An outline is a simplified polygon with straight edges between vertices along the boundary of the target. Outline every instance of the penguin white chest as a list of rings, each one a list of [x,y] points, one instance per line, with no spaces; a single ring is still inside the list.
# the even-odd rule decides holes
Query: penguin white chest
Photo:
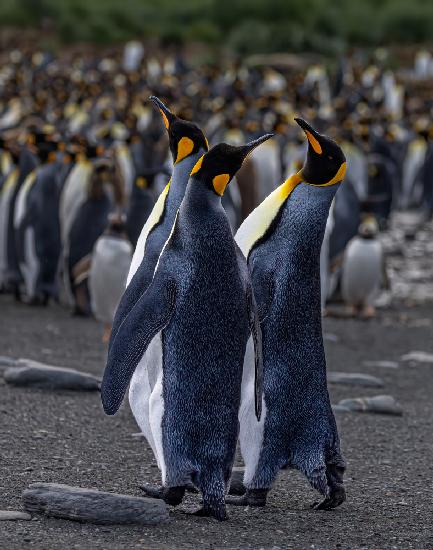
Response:
[[[378,241],[363,239],[359,237],[355,237],[349,243],[344,257],[342,273],[342,293],[344,301],[348,304],[353,305],[365,305],[370,303],[379,289],[382,275],[383,257],[381,245]]]
[[[164,403],[162,391],[162,379],[163,375],[162,366],[163,349],[162,348],[162,334],[160,331],[152,340],[146,352],[141,359],[132,377],[129,390],[129,401],[132,412],[142,432],[152,449],[164,479],[165,473],[165,464],[162,443],[162,420],[164,412]]]

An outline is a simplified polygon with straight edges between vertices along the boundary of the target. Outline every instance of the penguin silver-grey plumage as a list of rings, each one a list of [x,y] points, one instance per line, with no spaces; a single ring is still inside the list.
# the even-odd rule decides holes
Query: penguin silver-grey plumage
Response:
[[[251,374],[252,370],[251,347],[247,350],[243,383],[240,416],[240,445],[246,468],[244,482],[247,491],[242,498],[227,500],[233,504],[263,506],[266,502],[266,496],[280,469],[288,466],[301,470],[312,485],[326,497],[318,508],[331,508],[340,505],[345,499],[343,483],[344,462],[340,451],[338,433],[328,394],[326,380],[326,366],[321,327],[320,270],[320,251],[331,202],[346,172],[345,158],[339,146],[328,138],[319,134],[303,120],[296,119],[308,138],[307,160],[300,171],[289,178],[260,204],[244,222],[234,237],[248,260],[255,295],[260,314],[263,344],[264,382],[263,418],[258,422],[252,413]]]
[[[199,159],[192,171],[186,192],[169,237],[159,257],[150,286],[126,317],[112,340],[101,389],[102,402],[106,413],[113,414],[118,410],[129,383],[144,353],[156,340],[158,349],[153,349],[154,362],[149,362],[148,393],[134,396],[134,379],[131,383],[130,401],[137,418],[139,408],[147,408],[153,447],[161,470],[163,489],[143,487],[148,495],[162,498],[168,503],[175,505],[181,502],[187,485],[193,482],[203,494],[203,507],[199,515],[211,515],[221,520],[226,518],[224,498],[234,459],[238,434],[238,414],[245,347],[250,334],[254,336],[256,355],[255,368],[256,374],[255,411],[260,416],[261,394],[261,358],[260,329],[246,261],[233,239],[229,222],[221,204],[221,198],[227,185],[251,150],[271,136],[267,135],[245,146],[217,145]]]
[[[126,236],[124,223],[119,215],[111,215],[108,227],[96,242],[93,250],[89,278],[89,287],[91,299],[92,310],[96,318],[103,323],[105,328],[103,341],[108,341],[115,312],[125,289],[126,281],[132,256],[132,246]]]
[[[197,161],[208,149],[207,141],[201,130],[194,124],[183,120],[174,115],[157,97],[151,97],[153,101],[159,109],[169,135],[169,145],[174,161],[172,177],[158,198],[139,236],[134,252],[127,280],[128,291],[124,295],[121,300],[114,319],[111,340],[115,335],[118,328],[151,282],[158,259],[165,242],[169,236],[178,209],[183,198],[191,170]]]
[[[382,246],[377,238],[378,226],[374,217],[370,216],[361,223],[358,236],[354,237],[348,244],[344,254],[342,269],[341,290],[344,302],[356,312],[364,313],[368,316],[374,314],[373,302],[379,291],[383,276],[384,260]]]

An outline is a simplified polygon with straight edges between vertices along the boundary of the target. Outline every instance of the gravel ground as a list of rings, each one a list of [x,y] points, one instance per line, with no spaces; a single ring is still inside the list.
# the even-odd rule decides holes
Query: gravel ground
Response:
[[[385,389],[339,386],[330,387],[333,402],[349,397],[391,394],[401,403],[405,414],[401,417],[340,412],[337,416],[348,466],[346,478],[348,502],[333,512],[318,512],[308,509],[317,496],[300,474],[292,471],[283,471],[270,496],[266,509],[229,508],[230,520],[221,524],[213,520],[192,517],[187,513],[198,507],[198,496],[191,495],[180,508],[172,511],[170,523],[154,527],[105,527],[37,517],[30,521],[0,522],[0,548],[10,550],[30,547],[42,549],[205,548],[312,548],[317,549],[340,548],[396,548],[433,549],[433,406],[433,365],[400,363],[398,368],[364,366],[364,361],[387,360],[398,361],[402,355],[416,349],[433,353],[432,325],[433,305],[426,304],[411,308],[400,306],[380,313],[376,319],[368,322],[343,319],[325,319],[325,332],[338,337],[338,341],[326,340],[329,370],[366,373],[381,377],[385,383]],[[21,510],[21,492],[32,482],[55,482],[139,495],[138,483],[158,481],[158,471],[152,453],[143,439],[131,436],[139,430],[125,404],[117,416],[108,418],[103,414],[98,393],[51,392],[10,387],[0,380],[0,509]],[[1,296],[0,355],[24,357],[78,369],[100,375],[103,369],[105,349],[101,341],[102,331],[95,321],[72,318],[67,311],[56,306],[40,309],[15,304],[10,296]]]

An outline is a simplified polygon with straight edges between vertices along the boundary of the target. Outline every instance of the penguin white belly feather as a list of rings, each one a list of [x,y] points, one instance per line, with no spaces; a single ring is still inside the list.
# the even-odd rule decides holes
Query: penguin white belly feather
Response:
[[[36,242],[34,228],[29,226],[25,231],[24,238],[24,263],[20,262],[20,268],[23,276],[27,297],[32,298],[35,296],[38,275],[40,270],[40,265],[36,250]]]
[[[146,352],[141,359],[132,377],[129,390],[129,403],[134,417],[142,432],[152,449],[157,461],[159,469],[162,471],[164,467],[164,460],[162,450],[162,436],[161,425],[162,417],[161,412],[164,408],[162,394],[162,378],[160,384],[158,382],[162,376],[162,342],[161,333],[158,333],[152,340]]]
[[[378,241],[354,237],[349,243],[346,250],[343,262],[342,275],[342,293],[344,301],[348,304],[357,306],[370,304],[375,295],[379,289],[382,275],[383,255],[381,245]]]
[[[103,235],[97,241],[93,251],[89,284],[93,311],[98,320],[111,324],[113,320],[115,312],[124,290],[127,276],[132,255],[132,247],[130,243],[122,238],[115,237],[108,235]]]
[[[239,411],[239,419],[240,425],[239,440],[242,454],[245,464],[244,483],[250,483],[256,471],[263,442],[265,420],[267,411],[265,401],[263,395],[262,402],[262,413],[260,421],[258,421],[255,412],[255,363],[254,346],[252,337],[250,336],[247,343],[244,360],[241,395],[241,403]]]
[[[159,196],[151,213],[142,230],[138,239],[131,263],[127,279],[127,285],[128,285],[139,267],[143,259],[147,238],[154,226],[158,224],[164,212],[165,203],[170,187],[170,183],[166,185],[163,191]]]
[[[7,247],[8,237],[8,225],[11,202],[14,191],[17,178],[17,171],[14,171],[7,179],[0,194],[0,284],[2,284],[6,275],[8,267]]]

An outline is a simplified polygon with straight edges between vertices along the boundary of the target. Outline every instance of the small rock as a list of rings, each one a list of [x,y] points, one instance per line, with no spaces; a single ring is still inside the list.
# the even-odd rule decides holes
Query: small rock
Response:
[[[344,408],[348,411],[363,412],[369,412],[379,414],[386,414],[400,416],[404,413],[403,412],[401,407],[392,396],[386,395],[380,395],[378,396],[361,398],[343,399],[336,405],[342,413]]]
[[[141,432],[136,432],[131,434],[131,437],[136,438],[143,438],[144,436],[145,435]]]
[[[0,521],[10,521],[23,520],[27,521],[32,519],[31,515],[30,514],[25,512],[19,511],[0,510]]]
[[[422,351],[413,351],[403,356],[402,355],[401,360],[406,362],[429,363],[433,363],[433,354]]]
[[[237,495],[239,496],[244,494],[246,490],[244,484],[243,486],[244,468],[242,467],[233,467],[232,472],[229,491],[229,495]]]
[[[13,367],[18,365],[18,360],[5,356],[0,356],[0,369],[5,368]]]
[[[387,368],[398,368],[399,366],[398,362],[394,361],[386,360],[378,360],[376,361],[365,361],[362,363],[366,366],[372,367]]]
[[[44,514],[48,516],[83,522],[99,524],[131,524],[154,525],[168,521],[169,516],[167,507],[163,500],[147,498],[104,492],[96,490],[51,483],[33,483],[23,493],[22,498],[25,509],[31,512]]]
[[[368,387],[381,388],[385,385],[382,380],[371,375],[355,373],[329,372],[327,376],[329,383],[334,384],[338,384],[359,386]]]
[[[17,366],[8,368],[4,374],[4,378],[7,383],[18,386],[26,386],[45,389],[58,390],[93,391],[98,391],[100,387],[100,380],[89,373],[80,372],[76,370],[68,368],[47,365],[31,360],[24,360],[20,359]]]

